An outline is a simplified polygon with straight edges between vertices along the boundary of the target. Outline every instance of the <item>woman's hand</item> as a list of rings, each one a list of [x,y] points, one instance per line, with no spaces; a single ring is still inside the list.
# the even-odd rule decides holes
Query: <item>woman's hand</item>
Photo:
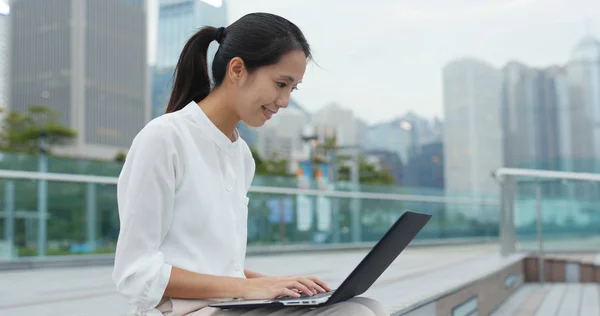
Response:
[[[241,291],[244,299],[272,299],[281,296],[300,297],[302,292],[309,296],[311,296],[317,293],[323,293],[331,290],[326,283],[316,277],[307,277],[293,276],[291,277],[263,277],[243,280]]]

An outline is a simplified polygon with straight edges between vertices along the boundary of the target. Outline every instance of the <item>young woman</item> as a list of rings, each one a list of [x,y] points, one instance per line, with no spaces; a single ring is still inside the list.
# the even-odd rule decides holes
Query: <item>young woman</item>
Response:
[[[173,89],[166,114],[149,122],[134,139],[118,181],[118,205],[121,224],[116,253],[113,277],[119,291],[129,299],[132,315],[238,315],[243,311],[224,311],[206,306],[218,298],[270,299],[281,295],[298,296],[299,291],[310,294],[331,290],[323,281],[315,277],[271,277],[244,269],[247,231],[247,193],[254,175],[255,165],[248,146],[238,135],[236,126],[240,120],[253,127],[261,126],[281,109],[287,107],[291,93],[302,79],[308,61],[311,57],[309,45],[298,27],[282,17],[263,13],[248,14],[226,28],[204,27],[191,37],[184,47],[177,66]],[[328,307],[314,310],[290,308],[267,311],[282,315],[293,314],[388,315],[378,302],[364,298],[356,298]],[[214,88],[210,85],[206,51],[214,39],[220,44],[212,65]],[[268,313],[264,309],[247,312],[263,315]]]

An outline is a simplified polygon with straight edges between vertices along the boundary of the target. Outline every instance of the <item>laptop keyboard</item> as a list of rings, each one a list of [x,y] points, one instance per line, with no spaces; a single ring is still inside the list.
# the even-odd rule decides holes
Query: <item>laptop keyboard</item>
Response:
[[[311,296],[306,295],[306,294],[303,293],[302,292],[300,297],[292,297],[285,295],[286,296],[282,296],[275,298],[278,300],[296,300],[306,298],[315,299],[328,296],[332,294],[334,290],[330,290],[332,291],[322,293],[318,293]]]

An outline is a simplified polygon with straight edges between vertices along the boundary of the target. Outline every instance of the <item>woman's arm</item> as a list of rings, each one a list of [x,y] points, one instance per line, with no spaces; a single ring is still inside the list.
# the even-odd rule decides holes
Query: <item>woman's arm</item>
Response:
[[[261,299],[271,299],[281,295],[286,295],[294,297],[300,297],[299,291],[306,293],[309,295],[319,292],[329,291],[330,289],[324,282],[315,277],[258,277],[250,279],[199,274],[181,269],[173,266],[169,281],[163,296],[169,297],[189,299],[230,298]]]
[[[246,278],[250,279],[255,278],[266,277],[266,275],[256,272],[249,270],[244,270],[244,271]]]
[[[117,196],[120,226],[113,272],[113,279],[120,293],[126,296],[130,304],[141,312],[154,308],[161,300],[168,284],[173,267],[165,261],[164,255],[160,249],[160,245],[171,224],[177,179],[176,175],[182,172],[176,145],[178,141],[173,127],[164,121],[154,121],[147,124],[134,139],[118,179],[117,188]]]
[[[240,298],[244,296],[243,289],[242,278],[226,277],[204,274],[200,274],[175,267],[173,267],[170,278],[163,296],[168,297],[188,299],[228,298]]]

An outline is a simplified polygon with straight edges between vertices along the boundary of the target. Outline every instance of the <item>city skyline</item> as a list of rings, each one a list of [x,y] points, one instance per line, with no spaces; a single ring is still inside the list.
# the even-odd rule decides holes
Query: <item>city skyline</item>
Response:
[[[282,15],[300,26],[312,45],[316,63],[309,64],[303,83],[294,95],[311,113],[330,102],[336,102],[350,109],[369,124],[382,122],[389,117],[412,111],[428,118],[443,117],[442,78],[440,73],[445,64],[462,57],[473,57],[484,60],[496,68],[501,68],[511,61],[518,61],[533,67],[544,67],[567,62],[575,45],[588,33],[600,36],[600,19],[590,19],[590,12],[600,9],[600,3],[582,0],[567,1],[563,0],[538,1],[534,0],[488,1],[478,6],[468,1],[453,2],[451,10],[443,1],[433,0],[427,2],[382,0],[375,6],[357,1],[346,1],[344,6],[338,6],[334,3],[311,0],[292,2],[265,0],[246,1],[228,0],[229,23],[250,12],[265,11]]]

